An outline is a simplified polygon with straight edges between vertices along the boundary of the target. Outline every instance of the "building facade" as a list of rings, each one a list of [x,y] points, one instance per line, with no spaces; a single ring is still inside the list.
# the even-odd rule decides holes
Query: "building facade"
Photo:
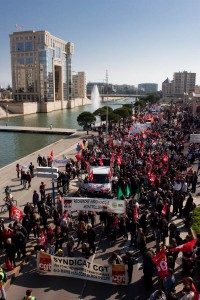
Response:
[[[139,91],[150,92],[157,92],[158,90],[158,84],[154,83],[140,83],[142,84],[138,84],[138,89]]]
[[[173,96],[173,81],[171,81],[167,78],[162,84],[162,96],[164,97],[168,97]]]
[[[12,79],[13,97],[14,101],[19,101],[26,102],[33,101],[41,102],[43,101],[48,102],[68,100],[72,99],[72,82],[71,59],[74,52],[74,44],[70,42],[66,42],[52,35],[47,31],[21,31],[10,34],[11,67],[12,71]]]
[[[176,97],[182,96],[186,93],[189,93],[194,91],[195,89],[196,77],[196,73],[186,72],[188,71],[185,71],[181,72],[175,72],[173,78],[173,95]]]
[[[73,75],[72,78],[73,93],[73,98],[86,98],[86,76],[85,72],[78,72],[78,73]]]

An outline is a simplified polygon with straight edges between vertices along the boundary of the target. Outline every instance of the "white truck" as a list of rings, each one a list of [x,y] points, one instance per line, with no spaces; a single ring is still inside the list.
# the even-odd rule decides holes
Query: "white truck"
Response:
[[[88,176],[85,177],[85,179],[80,179],[79,184],[81,189],[83,189],[88,195],[93,196],[106,196],[111,195],[112,191],[112,171],[110,167],[106,166],[92,166],[90,168]]]

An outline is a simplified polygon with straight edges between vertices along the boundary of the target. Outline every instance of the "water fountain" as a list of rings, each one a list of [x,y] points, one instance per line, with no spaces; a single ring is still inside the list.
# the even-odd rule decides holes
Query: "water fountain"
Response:
[[[92,106],[94,110],[98,109],[100,107],[100,103],[101,97],[100,99],[99,91],[97,85],[94,85],[91,93]]]

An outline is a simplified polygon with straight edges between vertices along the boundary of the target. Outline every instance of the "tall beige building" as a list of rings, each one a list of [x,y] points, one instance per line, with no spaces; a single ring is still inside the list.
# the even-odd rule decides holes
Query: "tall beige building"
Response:
[[[77,74],[73,75],[72,79],[73,85],[72,83],[73,87],[73,97],[76,98],[86,98],[86,77],[85,72],[78,72]]]
[[[188,71],[184,71],[182,72],[175,72],[173,78],[173,92],[174,96],[183,96],[185,92],[186,93],[189,93],[194,91],[195,90],[196,74],[197,73],[186,72]]]
[[[10,34],[10,42],[11,60],[12,76],[13,98],[16,101],[21,101],[25,102],[30,101],[34,101],[41,102],[39,101],[51,102],[57,100],[68,100],[72,98],[72,82],[71,59],[74,52],[74,44],[70,42],[67,42],[52,35],[47,31],[21,31]]]

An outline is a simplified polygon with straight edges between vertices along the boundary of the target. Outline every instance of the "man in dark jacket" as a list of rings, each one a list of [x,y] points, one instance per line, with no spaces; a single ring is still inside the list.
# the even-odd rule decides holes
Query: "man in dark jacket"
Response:
[[[22,254],[24,258],[26,255],[26,239],[23,233],[17,229],[15,229],[13,233],[12,240],[13,238],[14,245],[15,243],[18,258],[20,258],[21,253]]]
[[[94,230],[91,225],[88,225],[87,228],[87,236],[89,247],[90,252],[92,249],[93,253],[95,253],[95,244],[94,244],[95,242],[96,234]]]

